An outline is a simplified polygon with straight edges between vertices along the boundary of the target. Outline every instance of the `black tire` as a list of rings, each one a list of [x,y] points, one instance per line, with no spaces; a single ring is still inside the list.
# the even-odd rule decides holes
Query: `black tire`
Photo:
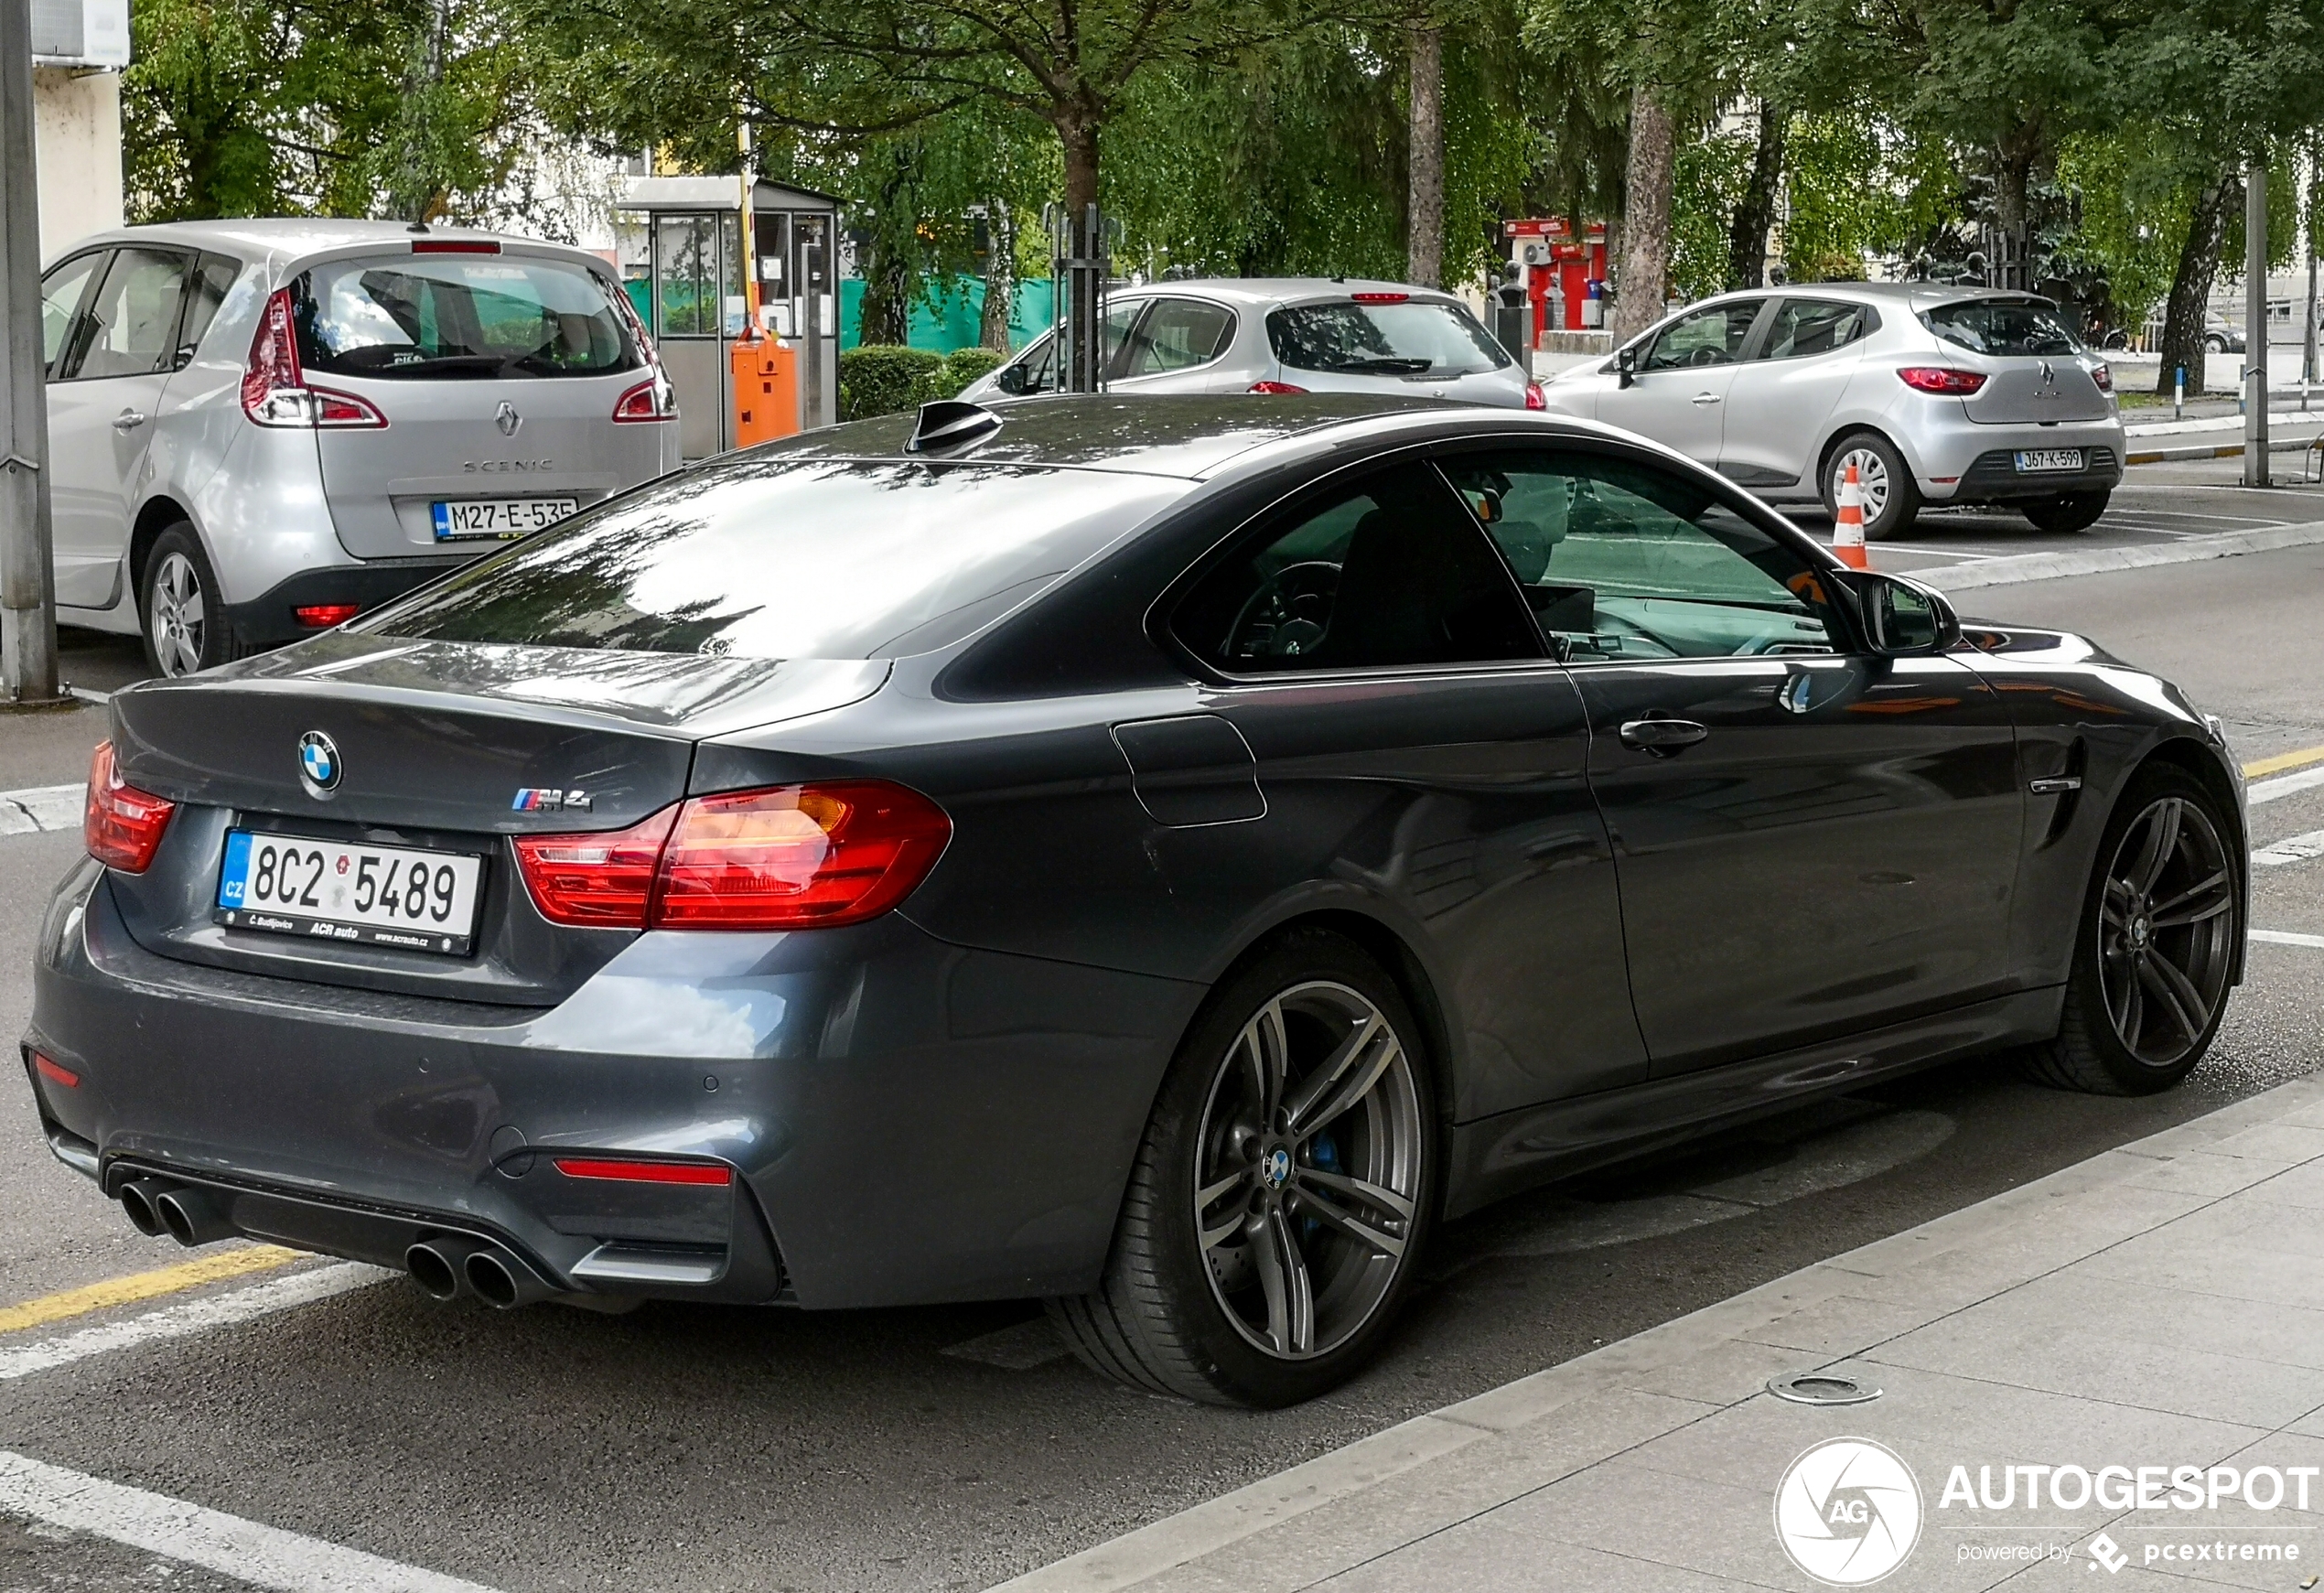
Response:
[[[1822,491],[1825,508],[1836,520],[1841,486],[1850,457],[1859,456],[1859,485],[1865,495],[1864,533],[1867,543],[1901,533],[1912,527],[1923,502],[1908,464],[1888,439],[1873,431],[1858,431],[1844,436],[1829,450],[1822,468]]]
[[[2077,533],[2087,529],[2101,518],[2110,501],[2110,490],[2063,494],[2058,498],[2022,505],[2023,511],[2036,529],[2052,533]]]
[[[2152,765],[2127,784],[2102,836],[2093,877],[2082,902],[2059,1036],[2027,1054],[2028,1070],[2041,1083],[2092,1093],[2130,1095],[2154,1093],[2176,1085],[2199,1064],[2218,1031],[2243,928],[2243,863],[2217,802],[2196,779],[2171,765]],[[2143,866],[2158,812],[2179,803],[2168,847],[2148,874]],[[2126,1007],[2133,1035],[2125,1039]]]
[[[1130,1385],[1216,1405],[1276,1409],[1320,1395],[1354,1374],[1377,1352],[1415,1277],[1439,1201],[1443,1136],[1421,1028],[1394,983],[1371,956],[1337,933],[1296,930],[1222,982],[1190,1028],[1163,1082],[1131,1173],[1111,1252],[1096,1292],[1048,1302],[1051,1317],[1084,1364]],[[1254,1115],[1266,1128],[1245,1135],[1241,1113],[1221,1109],[1253,1084],[1251,1039],[1271,1008],[1281,1014],[1282,1086]],[[1383,1024],[1402,1060],[1382,1060],[1378,1028],[1354,1049],[1337,1075],[1352,1093],[1344,1110],[1331,1110],[1341,1089],[1318,1088],[1312,1119],[1298,1121],[1301,1088],[1325,1073],[1318,1056],[1335,1060],[1365,1006]],[[1307,1288],[1307,1348],[1296,1346],[1297,1308],[1277,1308],[1293,1279]],[[1351,1025],[1334,1038],[1327,1008],[1301,1010],[1300,1001],[1346,1004]],[[1319,1221],[1320,1174],[1333,1179],[1336,1218]],[[1361,1187],[1398,1199],[1409,1214],[1341,1192]],[[1383,1243],[1360,1243],[1341,1224],[1354,1211]],[[1197,1187],[1206,1167],[1221,1194],[1198,1206]],[[1390,1167],[1378,1184],[1364,1183],[1347,1169]],[[1280,1241],[1296,1260],[1286,1268],[1269,1261]],[[1392,1146],[1408,1114],[1413,1130],[1408,1145]]]
[[[173,678],[210,668],[245,654],[232,635],[215,574],[193,525],[181,520],[164,530],[149,550],[139,576],[138,610],[146,664],[157,673]]]
[[[2229,351],[2229,345],[2227,339],[2214,335],[2207,337],[2204,340],[2206,350],[2212,354],[2223,354]]]

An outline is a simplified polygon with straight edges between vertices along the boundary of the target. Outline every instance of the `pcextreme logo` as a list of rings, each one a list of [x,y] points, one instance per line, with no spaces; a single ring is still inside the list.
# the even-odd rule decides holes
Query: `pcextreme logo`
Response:
[[[1855,1588],[1879,1581],[1903,1563],[1918,1542],[1922,1523],[1922,1496],[1911,1470],[1896,1453],[1872,1440],[1841,1437],[1814,1445],[1792,1461],[1777,1486],[1773,1520],[1778,1539],[1793,1564],[1807,1576],[1830,1587]]]

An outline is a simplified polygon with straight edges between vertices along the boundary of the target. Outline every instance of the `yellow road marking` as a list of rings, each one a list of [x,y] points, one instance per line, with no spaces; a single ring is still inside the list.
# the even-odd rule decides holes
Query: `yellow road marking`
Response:
[[[2279,754],[2243,764],[2243,772],[2247,779],[2256,779],[2324,762],[2324,746]]]
[[[301,1257],[303,1253],[273,1245],[254,1245],[210,1255],[175,1266],[113,1278],[0,1309],[0,1332],[21,1330],[92,1312],[178,1292],[207,1284],[278,1267]]]

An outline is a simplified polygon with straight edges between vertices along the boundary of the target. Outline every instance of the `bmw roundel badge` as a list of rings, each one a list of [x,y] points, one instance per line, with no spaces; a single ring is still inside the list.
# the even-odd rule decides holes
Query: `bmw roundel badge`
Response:
[[[315,794],[321,795],[333,791],[340,780],[341,768],[339,751],[331,738],[321,731],[308,731],[298,739],[297,753],[302,782]]]

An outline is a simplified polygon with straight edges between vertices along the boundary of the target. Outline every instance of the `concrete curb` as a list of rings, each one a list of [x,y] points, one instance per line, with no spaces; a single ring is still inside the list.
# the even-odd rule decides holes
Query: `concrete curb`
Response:
[[[1912,572],[1912,578],[1948,592],[2061,577],[2210,560],[2324,543],[2324,521],[2185,539],[2166,544],[2011,555],[1932,570]],[[1909,544],[1893,544],[1902,552]]]
[[[1399,1425],[1307,1462],[1002,1584],[991,1593],[1110,1593],[1166,1574],[1240,1541],[1539,1419],[1589,1396],[1635,1385],[1641,1372],[1679,1364],[1871,1278],[1889,1277],[1934,1258],[1991,1243],[2020,1222],[2053,1220],[2063,1200],[2108,1194],[2127,1180],[2152,1174],[2158,1161],[2202,1150],[2324,1102],[2324,1075],[2310,1075],[2065,1168],[1971,1206],[1776,1280],[1583,1356]],[[1804,1351],[1801,1370],[1850,1358]],[[1930,1306],[1924,1314],[1932,1320],[1956,1308]],[[1900,1323],[1887,1337],[1912,1330]]]
[[[2126,452],[2125,457],[2125,466],[2243,457],[2246,450],[2243,443],[2230,445],[2190,446]],[[2268,450],[2271,454],[2304,452],[2324,439],[2324,433],[2313,437],[2288,439],[2271,438]]]

